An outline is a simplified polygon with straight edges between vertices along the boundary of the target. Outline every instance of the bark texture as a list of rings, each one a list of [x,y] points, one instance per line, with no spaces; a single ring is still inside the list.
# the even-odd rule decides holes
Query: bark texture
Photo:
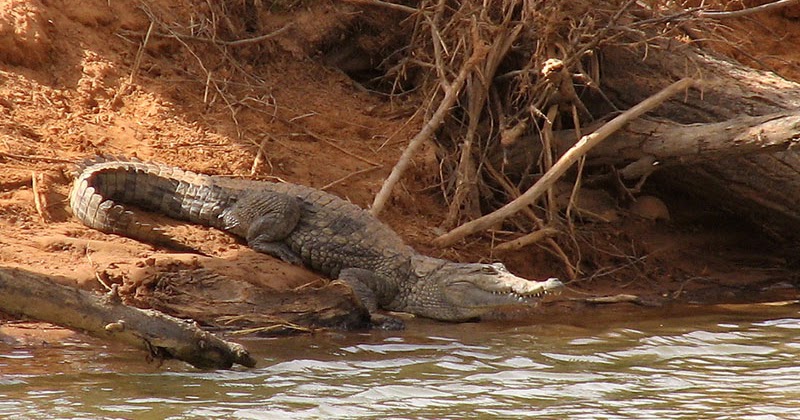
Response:
[[[718,207],[748,218],[776,238],[791,241],[799,239],[795,228],[800,220],[800,155],[792,148],[799,136],[797,122],[800,118],[800,85],[781,78],[773,74],[748,68],[685,45],[677,44],[659,50],[650,50],[643,61],[643,52],[616,50],[609,51],[605,57],[605,67],[613,70],[607,72],[604,89],[619,103],[631,106],[656,91],[655,82],[661,80],[665,83],[689,75],[701,81],[702,91],[690,91],[683,100],[673,100],[656,112],[657,116],[674,122],[693,125],[672,130],[669,136],[657,135],[649,140],[667,145],[680,143],[690,136],[695,136],[695,149],[702,149],[706,133],[716,130],[718,141],[730,137],[720,150],[682,165],[665,167],[659,174],[661,179]],[[736,150],[742,135],[756,141],[750,150]],[[780,138],[777,146],[761,148],[757,141],[771,136]],[[778,136],[769,127],[783,130]],[[724,129],[730,124],[731,130]],[[625,64],[635,62],[635,66]]]
[[[0,268],[0,310],[7,313],[24,316],[84,332],[102,339],[116,341],[146,350],[155,358],[183,360],[198,368],[229,368],[235,363],[250,367],[255,366],[255,362],[241,345],[224,341],[210,333],[200,329],[194,323],[169,316],[156,311],[138,309],[122,304],[115,293],[102,298],[85,291],[57,284],[46,276],[18,269]]]
[[[775,239],[792,242],[800,240],[795,228],[800,220],[800,157],[796,149],[800,136],[800,85],[773,74],[745,67],[689,45],[665,42],[661,49],[636,50],[608,48],[604,51],[602,89],[622,109],[628,109],[646,99],[665,86],[683,77],[693,77],[700,88],[687,90],[684,96],[666,102],[643,118],[633,121],[588,153],[588,165],[615,165],[625,178],[637,178],[655,172],[654,178],[689,194],[713,207],[723,209],[751,221]],[[510,174],[526,174],[528,168],[535,167],[542,146],[537,138],[523,138],[493,156],[492,163]],[[576,143],[575,131],[570,129],[554,133],[558,149],[562,154]],[[584,133],[594,131],[606,122],[597,121],[584,128]],[[595,106],[593,110],[598,116],[608,112]]]
[[[626,127],[610,137],[609,141],[600,144],[591,151],[590,155],[594,164],[605,162],[618,164],[622,161],[634,162],[643,159],[651,158],[665,166],[700,163],[731,157],[753,154],[782,152],[788,150],[795,146],[800,138],[800,114],[786,111],[762,116],[743,116],[715,123],[682,124],[667,120],[643,118],[630,122]],[[562,153],[574,144],[574,131],[569,130],[558,133],[559,149]]]

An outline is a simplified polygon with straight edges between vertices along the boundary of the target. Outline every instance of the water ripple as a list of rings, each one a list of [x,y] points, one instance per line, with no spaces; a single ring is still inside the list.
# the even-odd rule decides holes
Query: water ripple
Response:
[[[176,363],[158,367],[143,363],[135,352],[120,364],[120,355],[104,354],[100,358],[70,363],[71,358],[92,351],[74,346],[48,354],[53,364],[33,353],[0,349],[3,368],[0,378],[0,418],[230,418],[253,419],[316,418],[463,418],[467,417],[612,418],[660,419],[665,418],[800,418],[800,365],[800,322],[795,311],[784,316],[747,320],[740,316],[708,316],[667,322],[632,322],[626,326],[586,329],[537,326],[498,330],[482,325],[425,324],[432,330],[429,336],[396,335],[387,337],[363,335],[339,336],[327,340],[302,337],[268,341],[259,369],[212,372],[197,371]]]

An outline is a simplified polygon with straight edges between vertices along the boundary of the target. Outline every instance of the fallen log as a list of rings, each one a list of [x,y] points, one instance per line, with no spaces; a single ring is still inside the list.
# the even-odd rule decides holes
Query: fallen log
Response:
[[[800,113],[781,112],[762,116],[743,116],[716,123],[691,124],[687,125],[665,120],[642,118],[630,122],[626,127],[611,135],[608,141],[597,146],[588,155],[592,164],[631,162],[651,158],[663,165],[689,164],[735,156],[762,153],[771,153],[788,150],[800,141]],[[556,133],[558,147],[562,154],[575,144],[574,131],[566,130]],[[533,144],[531,140],[520,144]]]
[[[660,82],[686,77],[687,68],[695,69],[701,89],[688,92],[684,97],[666,102],[649,116],[631,121],[587,154],[587,166],[614,165],[626,179],[646,176],[653,172],[651,180],[694,197],[709,207],[725,210],[753,223],[775,239],[791,242],[800,240],[795,228],[800,221],[800,155],[796,150],[800,132],[800,85],[767,72],[752,69],[691,46],[664,45],[662,49],[643,51],[609,48],[604,51],[604,67],[615,69],[604,76],[604,92],[624,109],[652,95]],[[527,136],[505,149],[498,149],[491,158],[492,164],[503,169],[513,179],[524,177],[526,168],[534,167],[542,149],[538,138]],[[557,147],[562,154],[576,143],[574,129],[555,132]],[[602,125],[602,120],[585,129],[590,132]]]
[[[103,298],[86,291],[56,284],[47,276],[19,269],[0,268],[0,311],[10,314],[23,316],[80,331],[102,339],[120,342],[148,351],[151,357],[159,359],[179,359],[199,368],[230,368],[234,363],[249,367],[255,366],[255,361],[243,346],[223,340],[200,328],[192,322],[172,317],[156,311],[140,309],[124,305],[114,289]]]
[[[634,179],[649,175],[656,170],[676,166],[708,163],[712,161],[758,154],[785,152],[795,153],[791,150],[800,140],[800,113],[784,111],[760,116],[743,116],[715,123],[683,124],[668,120],[643,117],[629,122],[625,126],[609,136],[608,140],[599,144],[587,153],[589,166],[614,165],[621,168],[620,172],[625,179]],[[541,152],[541,144],[538,139],[524,135],[520,140],[493,158],[493,165],[504,165],[507,172],[517,173],[530,166]],[[577,143],[574,130],[561,130],[553,133],[559,155],[563,155]],[[594,124],[587,128],[587,132],[592,132],[602,124]]]
[[[800,155],[792,147],[798,138],[797,117],[800,106],[800,85],[768,72],[755,70],[692,47],[672,47],[652,52],[638,67],[620,65],[641,59],[641,51],[608,50],[605,57],[607,66],[617,69],[604,80],[608,95],[624,105],[630,101],[634,103],[653,89],[652,80],[667,80],[685,75],[688,69],[695,69],[702,74],[701,82],[704,87],[702,93],[690,92],[683,100],[666,103],[657,116],[677,123],[690,124],[694,133],[702,133],[705,129],[703,124],[712,126],[729,121],[743,121],[753,117],[753,131],[766,133],[765,124],[784,121],[782,137],[782,144],[766,153],[753,153],[753,149],[737,151],[735,140],[746,127],[730,133],[727,150],[721,150],[714,156],[708,154],[702,159],[684,164],[666,167],[653,175],[655,180],[687,193],[710,206],[726,210],[752,222],[775,239],[793,242],[800,239],[796,227],[800,220]],[[669,141],[674,144],[681,140],[673,136]],[[771,120],[780,114],[785,117]]]

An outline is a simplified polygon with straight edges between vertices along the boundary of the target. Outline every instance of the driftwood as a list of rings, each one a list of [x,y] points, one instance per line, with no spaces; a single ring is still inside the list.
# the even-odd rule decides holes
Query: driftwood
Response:
[[[335,281],[321,287],[324,282],[312,275],[317,280],[294,289],[275,289],[245,281],[243,277],[246,270],[229,263],[199,258],[198,266],[177,264],[173,259],[161,259],[152,266],[146,266],[132,271],[121,288],[121,294],[126,297],[126,302],[147,307],[172,315],[195,320],[214,329],[225,329],[236,335],[255,333],[279,334],[297,332],[308,332],[321,328],[331,328],[349,330],[368,328],[370,319],[368,310],[356,300],[351,288],[342,282]],[[282,277],[294,277],[304,270],[299,267],[289,267],[280,270]],[[268,276],[279,274],[264,273]]]
[[[57,284],[46,276],[18,269],[0,268],[0,311],[11,314],[24,316],[81,331],[100,338],[124,343],[148,351],[152,357],[162,359],[179,359],[199,368],[230,368],[234,363],[250,367],[255,366],[255,361],[241,345],[224,341],[210,333],[200,329],[194,323],[169,316],[156,311],[138,309],[122,304],[114,289],[104,299],[85,291]]]

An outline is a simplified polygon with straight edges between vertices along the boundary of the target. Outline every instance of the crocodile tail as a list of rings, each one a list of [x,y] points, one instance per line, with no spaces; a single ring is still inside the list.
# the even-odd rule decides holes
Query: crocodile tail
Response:
[[[114,233],[144,241],[176,245],[173,241],[151,224],[143,222],[131,205],[174,218],[213,227],[221,227],[220,213],[235,200],[232,192],[216,184],[211,177],[160,164],[142,162],[134,159],[104,156],[83,161],[78,167],[79,171],[70,195],[70,206],[75,216],[87,226],[108,233]]]

